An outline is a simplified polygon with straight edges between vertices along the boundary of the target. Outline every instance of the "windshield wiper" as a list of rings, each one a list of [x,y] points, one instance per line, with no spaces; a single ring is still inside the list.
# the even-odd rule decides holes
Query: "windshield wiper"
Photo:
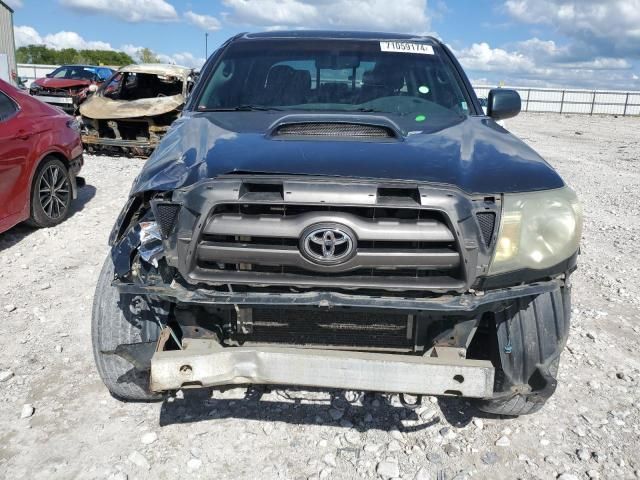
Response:
[[[356,109],[350,110],[349,111],[361,112],[366,113],[392,113],[390,112],[386,112],[382,110],[372,108],[362,107],[361,107]]]
[[[212,108],[200,107],[198,109],[199,112],[218,112],[241,111],[282,111],[282,109],[273,107],[265,107],[253,105],[239,105],[241,106]]]

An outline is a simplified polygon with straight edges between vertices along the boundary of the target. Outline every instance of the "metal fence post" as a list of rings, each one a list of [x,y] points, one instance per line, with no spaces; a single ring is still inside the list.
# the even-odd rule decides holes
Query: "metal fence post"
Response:
[[[626,116],[627,109],[629,96],[629,92],[626,93],[624,108],[623,112],[623,116]]]
[[[527,91],[527,95],[526,102],[525,112],[528,112],[529,108],[529,100],[531,91],[530,87]]]
[[[563,112],[563,107],[565,94],[565,90],[562,90],[562,95],[560,105],[560,112],[558,113],[562,114]]]
[[[593,93],[592,100],[591,104],[590,115],[593,115],[594,108],[596,95],[596,91],[594,89]]]

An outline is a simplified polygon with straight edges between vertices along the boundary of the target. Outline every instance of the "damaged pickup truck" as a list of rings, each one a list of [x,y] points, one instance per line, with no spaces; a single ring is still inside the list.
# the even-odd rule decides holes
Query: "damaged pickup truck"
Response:
[[[153,64],[138,64],[121,68],[91,97],[80,108],[83,124],[82,141],[89,151],[96,150],[119,153],[125,151],[137,156],[148,156],[157,145],[172,123],[180,114],[188,94],[193,86],[192,69],[175,65]]]
[[[482,410],[511,416],[536,412],[555,391],[560,356],[569,332],[571,274],[576,267],[583,216],[576,196],[549,164],[495,121],[518,114],[521,100],[514,90],[492,89],[485,115],[461,67],[445,45],[430,37],[340,32],[273,32],[236,36],[223,45],[207,62],[190,100],[140,174],[110,236],[111,251],[100,274],[93,309],[93,346],[99,374],[113,395],[124,400],[150,400],[177,389],[256,384],[292,385],[402,394],[457,396],[473,398]]]

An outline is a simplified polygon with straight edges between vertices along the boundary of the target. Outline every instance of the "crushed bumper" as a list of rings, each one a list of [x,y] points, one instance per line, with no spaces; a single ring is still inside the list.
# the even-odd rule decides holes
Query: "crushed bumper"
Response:
[[[561,280],[556,279],[532,284],[480,292],[455,295],[444,295],[426,298],[359,295],[326,291],[314,291],[299,293],[292,293],[226,292],[195,288],[175,283],[171,285],[146,285],[115,280],[113,284],[122,294],[135,294],[155,296],[171,302],[184,304],[227,305],[302,306],[315,306],[323,308],[342,307],[360,308],[418,310],[444,312],[479,312],[499,309],[499,303],[507,303],[517,298],[532,296],[559,290],[562,284]]]
[[[122,147],[154,148],[158,145],[158,141],[144,140],[129,140],[99,137],[94,135],[82,134],[82,140],[85,145],[113,146]]]
[[[209,340],[189,340],[183,350],[157,351],[151,361],[151,390],[158,392],[191,387],[197,388],[236,384],[259,384],[290,385],[399,393],[460,396],[476,398],[490,397],[493,393],[494,379],[494,369],[491,362],[458,358],[447,358],[314,349],[267,347],[221,347],[217,342]]]

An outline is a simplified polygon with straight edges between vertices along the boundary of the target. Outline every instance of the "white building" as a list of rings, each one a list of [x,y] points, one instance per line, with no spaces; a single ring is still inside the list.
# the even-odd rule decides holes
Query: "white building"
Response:
[[[0,78],[15,84],[14,76],[17,75],[16,64],[14,35],[13,24],[13,10],[7,4],[0,0]]]

